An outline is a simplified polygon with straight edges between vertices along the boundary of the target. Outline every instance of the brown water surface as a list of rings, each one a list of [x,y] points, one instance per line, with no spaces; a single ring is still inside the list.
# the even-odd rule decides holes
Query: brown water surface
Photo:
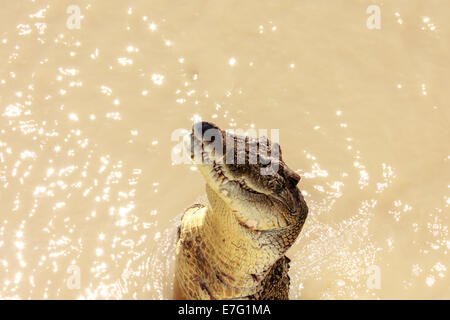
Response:
[[[168,299],[172,295],[174,236],[181,212],[205,192],[201,175],[188,165],[172,165],[171,153],[177,143],[170,139],[175,128],[189,128],[195,115],[226,128],[279,129],[283,156],[288,165],[302,175],[300,185],[311,211],[300,238],[288,253],[291,259],[291,299],[450,298],[449,165],[450,1],[254,1],[77,1],[82,18],[78,30],[67,10],[73,1],[3,1],[0,16],[0,231],[0,298],[29,298],[109,298]],[[368,29],[366,8],[373,3],[381,8],[381,29]],[[79,287],[72,276],[80,274]]]

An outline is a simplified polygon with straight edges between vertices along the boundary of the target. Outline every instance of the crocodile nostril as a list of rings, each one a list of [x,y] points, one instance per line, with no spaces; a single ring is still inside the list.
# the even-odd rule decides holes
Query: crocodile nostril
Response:
[[[204,133],[208,130],[213,129],[218,131],[220,129],[217,126],[209,122],[202,122],[201,124],[202,128],[202,132]]]
[[[208,130],[220,131],[220,130],[217,126],[212,123],[204,121],[195,122],[192,128],[193,131],[196,136],[200,135],[204,135]]]
[[[219,128],[214,124],[209,122],[196,122],[193,126],[193,132],[195,137],[196,137],[204,143],[208,144],[215,141],[217,136],[218,138],[222,137],[221,132]]]

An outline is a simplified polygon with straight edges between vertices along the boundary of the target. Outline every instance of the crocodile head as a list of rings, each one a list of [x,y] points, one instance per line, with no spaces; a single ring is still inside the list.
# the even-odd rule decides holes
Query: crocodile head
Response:
[[[240,224],[249,229],[257,231],[273,230],[304,222],[308,209],[301,193],[297,187],[300,177],[283,162],[280,149],[278,143],[273,143],[265,137],[253,138],[241,135],[237,135],[229,131],[222,130],[214,124],[207,122],[196,122],[193,127],[192,132],[186,136],[184,142],[190,153],[192,159],[205,179],[207,186],[207,192],[210,203],[214,203],[227,206],[234,212]],[[210,201],[219,199],[222,201]]]

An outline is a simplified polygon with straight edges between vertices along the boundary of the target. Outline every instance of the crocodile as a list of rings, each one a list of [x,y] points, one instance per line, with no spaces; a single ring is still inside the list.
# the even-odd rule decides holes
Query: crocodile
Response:
[[[208,201],[205,205],[198,203],[188,207],[184,212],[177,233],[175,279],[175,297],[182,299],[209,300],[224,299],[277,300],[289,299],[290,279],[288,273],[290,259],[284,254],[292,245],[300,233],[308,213],[308,207],[297,185],[301,177],[286,165],[282,159],[281,150],[278,143],[272,142],[265,136],[259,138],[236,134],[229,130],[221,130],[215,123],[205,122],[198,122],[193,125],[192,131],[184,137],[184,145],[206,182],[206,193]]]

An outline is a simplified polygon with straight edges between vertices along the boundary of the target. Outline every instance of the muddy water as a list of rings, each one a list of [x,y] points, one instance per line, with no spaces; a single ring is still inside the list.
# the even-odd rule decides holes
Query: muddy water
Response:
[[[171,298],[175,226],[183,209],[205,192],[200,174],[187,165],[172,165],[172,132],[178,128],[189,128],[194,115],[214,122],[225,128],[279,129],[284,158],[290,167],[302,175],[301,187],[311,211],[301,236],[288,253],[291,259],[292,299],[397,298],[450,298],[449,177],[449,136],[450,24],[448,20],[450,5],[447,1],[309,1],[193,1],[82,2],[75,10],[68,1],[5,1],[1,12],[0,53],[2,66],[0,73],[0,298],[113,298],[162,299]],[[368,29],[366,8],[375,3],[381,9],[381,29]],[[82,16],[78,25],[77,8]]]

